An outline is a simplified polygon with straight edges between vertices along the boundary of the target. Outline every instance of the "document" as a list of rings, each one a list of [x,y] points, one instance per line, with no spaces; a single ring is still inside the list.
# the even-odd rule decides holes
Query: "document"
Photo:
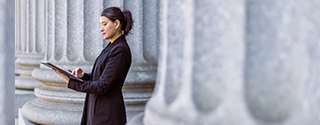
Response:
[[[83,80],[73,75],[69,72],[62,69],[55,65],[54,65],[47,61],[41,61],[41,65],[42,64],[49,67],[49,68],[53,68],[57,70],[63,74],[69,77],[70,78],[72,78],[81,82],[83,82]]]

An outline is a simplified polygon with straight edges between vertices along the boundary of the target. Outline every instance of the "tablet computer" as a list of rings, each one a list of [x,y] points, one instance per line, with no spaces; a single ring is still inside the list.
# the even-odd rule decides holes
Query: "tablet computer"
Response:
[[[41,61],[41,65],[42,64],[50,68],[53,68],[57,70],[63,74],[69,77],[70,78],[72,78],[81,82],[83,82],[83,80],[73,75],[69,72],[62,69],[55,65],[54,65],[47,61]]]

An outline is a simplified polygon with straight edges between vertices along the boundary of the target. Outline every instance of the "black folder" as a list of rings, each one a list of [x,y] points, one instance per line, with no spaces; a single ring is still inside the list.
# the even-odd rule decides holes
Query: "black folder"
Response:
[[[49,67],[49,68],[53,68],[57,70],[63,74],[69,77],[70,78],[77,80],[81,82],[83,82],[83,80],[73,75],[69,72],[62,69],[57,66],[52,64],[49,62],[45,61],[41,61],[41,65],[42,64]]]

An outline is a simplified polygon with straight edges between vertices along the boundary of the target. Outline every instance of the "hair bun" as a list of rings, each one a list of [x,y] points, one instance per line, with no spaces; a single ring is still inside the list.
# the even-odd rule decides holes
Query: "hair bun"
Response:
[[[124,34],[127,35],[129,34],[133,26],[132,14],[131,13],[129,10],[124,10],[123,13],[125,19]]]

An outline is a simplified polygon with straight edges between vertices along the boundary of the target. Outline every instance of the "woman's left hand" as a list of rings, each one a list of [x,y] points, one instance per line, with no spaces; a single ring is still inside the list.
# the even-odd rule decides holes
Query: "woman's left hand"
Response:
[[[57,70],[56,71],[53,67],[52,70],[53,70],[65,81],[68,85],[68,83],[70,79],[69,77],[61,73]]]

